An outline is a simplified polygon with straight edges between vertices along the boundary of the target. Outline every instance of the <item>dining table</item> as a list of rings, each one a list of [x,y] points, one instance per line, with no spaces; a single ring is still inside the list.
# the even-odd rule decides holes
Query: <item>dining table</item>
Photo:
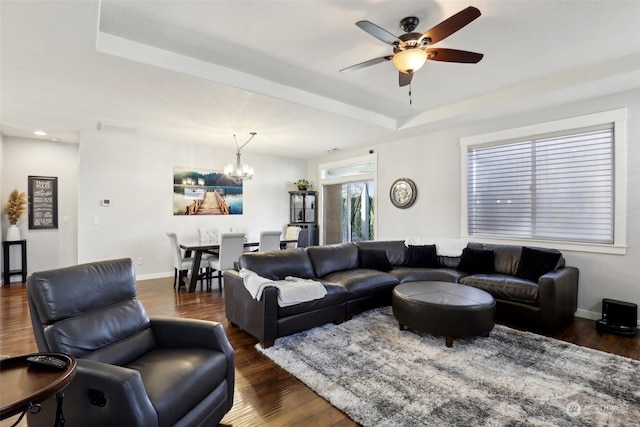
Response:
[[[220,248],[220,244],[210,244],[188,243],[180,243],[180,248],[185,251],[185,258],[193,257],[192,271],[188,282],[188,292],[190,293],[195,292],[197,281],[199,277],[199,273],[201,266],[202,256],[204,253],[217,254]],[[244,247],[246,248],[259,247],[259,239],[249,239],[244,242]],[[280,242],[280,247],[285,248],[287,243],[297,243],[299,239],[282,239]]]

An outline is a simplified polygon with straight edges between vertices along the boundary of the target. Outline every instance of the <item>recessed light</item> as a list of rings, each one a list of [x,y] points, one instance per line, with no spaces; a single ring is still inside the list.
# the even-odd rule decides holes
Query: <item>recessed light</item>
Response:
[[[35,135],[42,136],[46,136],[47,134],[47,133],[41,130],[37,130],[33,132]]]
[[[57,138],[51,138],[50,140],[53,142],[58,142],[61,141]]]

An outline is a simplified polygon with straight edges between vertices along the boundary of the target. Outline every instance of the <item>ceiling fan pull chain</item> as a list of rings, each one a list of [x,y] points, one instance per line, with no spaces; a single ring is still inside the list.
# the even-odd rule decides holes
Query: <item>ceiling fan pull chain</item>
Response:
[[[412,105],[412,93],[411,82],[409,85],[409,104]]]

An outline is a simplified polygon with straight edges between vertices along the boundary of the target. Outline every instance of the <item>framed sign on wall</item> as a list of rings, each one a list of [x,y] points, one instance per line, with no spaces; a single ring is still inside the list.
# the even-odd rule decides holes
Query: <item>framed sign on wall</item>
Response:
[[[58,196],[57,177],[28,176],[28,190],[29,212],[28,217],[29,225],[29,229],[58,229]]]

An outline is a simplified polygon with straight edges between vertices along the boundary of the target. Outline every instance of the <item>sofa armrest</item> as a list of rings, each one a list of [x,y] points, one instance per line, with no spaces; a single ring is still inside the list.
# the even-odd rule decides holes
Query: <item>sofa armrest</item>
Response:
[[[64,409],[73,415],[73,425],[103,425],[152,426],[157,425],[157,414],[148,397],[139,372],[132,369],[85,359],[77,359],[77,369],[75,377],[64,390]],[[28,426],[50,426],[56,412],[56,402],[53,397],[42,404],[42,410],[36,414],[29,414],[28,421]]]
[[[233,355],[233,349],[230,345],[224,330],[223,325],[217,322],[183,318],[178,318],[163,316],[150,316],[151,328],[155,336],[158,347],[175,348],[185,347],[210,349]]]
[[[233,401],[235,381],[235,353],[225,333],[223,325],[217,322],[207,321],[194,319],[176,318],[160,316],[150,316],[152,329],[159,347],[170,348],[202,348],[211,349],[223,353],[227,361],[227,372],[226,376],[228,387],[228,410],[233,406]]]
[[[263,292],[260,302],[254,299],[244,285],[243,281],[238,272],[233,270],[228,270],[224,272],[224,290],[226,315],[229,321],[255,337],[263,343],[272,342],[277,338],[278,328],[278,290],[274,287],[266,287]]]
[[[545,326],[556,327],[571,320],[577,309],[577,301],[579,272],[577,268],[573,267],[563,267],[547,273],[540,277],[538,282],[539,288],[539,297],[540,319]]]

